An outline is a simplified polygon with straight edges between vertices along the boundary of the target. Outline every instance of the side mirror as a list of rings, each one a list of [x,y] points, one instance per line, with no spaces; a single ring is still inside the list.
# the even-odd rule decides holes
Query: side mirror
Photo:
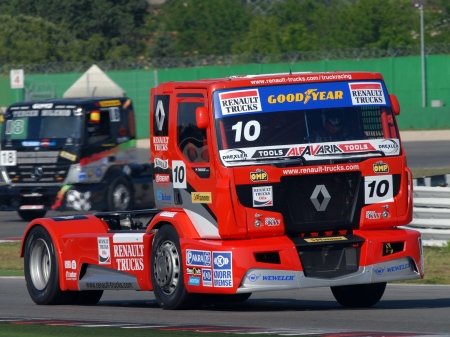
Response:
[[[208,111],[206,107],[198,107],[196,110],[196,123],[198,128],[201,129],[206,129],[209,125],[209,118]]]
[[[397,97],[393,94],[389,94],[390,98],[392,109],[395,115],[399,115],[400,113],[400,106]]]

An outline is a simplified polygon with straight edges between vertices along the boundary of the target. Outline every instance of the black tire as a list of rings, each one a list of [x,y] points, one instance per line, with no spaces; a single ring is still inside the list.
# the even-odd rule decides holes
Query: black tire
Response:
[[[46,212],[45,210],[19,210],[17,211],[20,217],[25,221],[31,221],[37,218],[41,218],[45,216]]]
[[[82,291],[76,292],[76,297],[74,301],[74,304],[81,305],[93,305],[97,304],[100,300],[103,294],[103,290],[95,290],[91,291]]]
[[[212,294],[204,295],[204,301],[207,302],[213,302],[232,303],[237,303],[244,302],[249,299],[252,294],[253,293],[242,293],[238,294]]]
[[[113,180],[113,181],[108,189],[107,196],[108,207],[108,211],[122,211],[131,210],[133,206],[133,195],[131,185],[125,177],[120,176]]]
[[[359,308],[370,307],[374,305],[379,302],[383,295],[386,287],[386,282],[381,283],[363,284],[343,286],[331,287],[331,290],[335,298],[342,306],[347,307]]]
[[[174,227],[165,224],[156,234],[153,243],[151,257],[151,276],[154,294],[156,299],[161,307],[166,310],[189,309],[198,308],[201,304],[201,296],[197,294],[191,294],[187,292],[184,282],[182,256],[180,247],[178,234]]]
[[[61,291],[60,286],[58,260],[52,239],[46,229],[41,226],[34,226],[31,230],[26,240],[24,250],[24,271],[27,288],[31,298],[38,305],[66,304],[71,303],[75,296],[76,292],[66,291]]]

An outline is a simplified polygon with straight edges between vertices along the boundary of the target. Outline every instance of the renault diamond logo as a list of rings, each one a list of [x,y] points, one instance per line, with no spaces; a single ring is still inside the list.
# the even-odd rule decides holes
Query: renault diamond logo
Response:
[[[163,103],[160,99],[157,104],[157,106],[155,114],[155,120],[159,131],[162,131],[163,123],[164,123],[165,115],[163,104]]]
[[[317,185],[314,190],[310,198],[315,207],[317,211],[325,211],[326,208],[331,198],[331,197],[326,188],[324,185]],[[321,205],[318,199],[318,198],[319,193],[322,193],[323,199],[322,203]]]
[[[42,167],[35,166],[32,171],[31,173],[31,177],[37,181],[37,180],[41,179],[43,175],[43,171]]]

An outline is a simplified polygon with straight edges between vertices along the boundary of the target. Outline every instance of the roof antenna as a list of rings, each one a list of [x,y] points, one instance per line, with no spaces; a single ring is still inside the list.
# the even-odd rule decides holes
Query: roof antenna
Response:
[[[290,67],[290,64],[289,67],[290,71],[289,75],[292,75],[292,71]]]

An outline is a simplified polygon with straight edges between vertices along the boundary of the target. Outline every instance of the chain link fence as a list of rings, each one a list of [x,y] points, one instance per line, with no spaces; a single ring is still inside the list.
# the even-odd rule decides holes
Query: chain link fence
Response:
[[[94,63],[98,65],[105,72],[113,70],[158,69],[181,68],[220,65],[227,66],[239,64],[246,64],[253,63],[257,64],[278,63],[283,63],[292,64],[298,62],[328,60],[347,60],[351,59],[356,60],[376,58],[414,56],[421,55],[420,45],[411,45],[385,49],[369,48],[352,48],[331,50],[300,52],[296,52],[277,54],[267,54],[247,53],[239,55],[235,55],[215,56],[217,55],[203,56],[199,55],[186,57],[174,58],[130,58],[116,61],[108,60],[93,62],[55,62],[43,64],[5,64],[0,66],[0,73],[4,75],[8,75],[11,69],[24,69],[25,73],[30,74],[46,74],[84,72]],[[450,54],[450,44],[430,44],[425,46],[425,54],[429,55]]]

